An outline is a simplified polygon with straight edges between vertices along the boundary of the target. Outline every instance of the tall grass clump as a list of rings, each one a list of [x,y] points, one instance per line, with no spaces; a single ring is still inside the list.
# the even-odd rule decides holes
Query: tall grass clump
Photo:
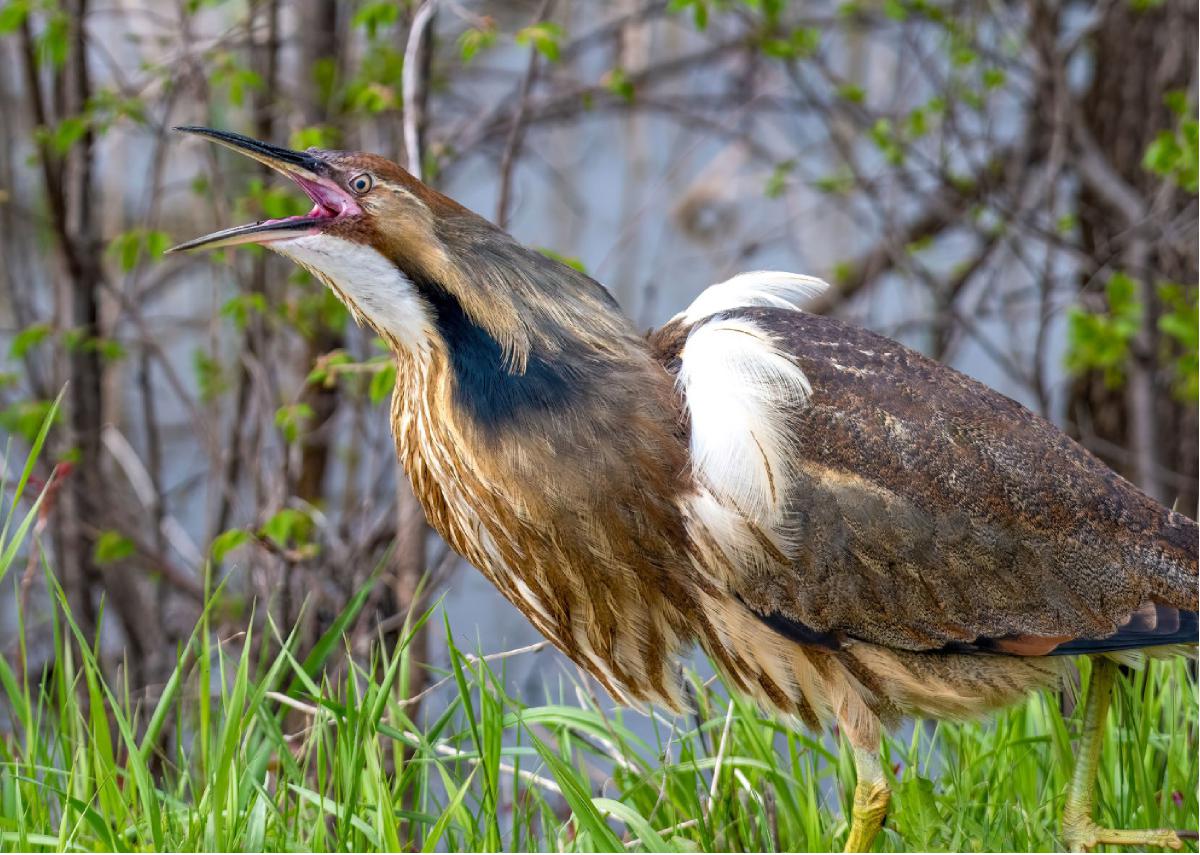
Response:
[[[854,769],[848,749],[832,735],[816,738],[728,696],[721,684],[690,675],[695,715],[640,719],[568,679],[546,690],[541,702],[514,698],[507,691],[502,659],[461,651],[449,631],[449,664],[418,723],[403,688],[413,667],[407,643],[427,614],[411,622],[398,641],[357,657],[345,648],[344,633],[367,599],[362,590],[312,649],[300,650],[287,630],[263,619],[232,638],[219,638],[209,619],[223,592],[216,589],[164,685],[145,692],[123,684],[101,664],[96,643],[78,631],[50,567],[42,567],[52,598],[53,658],[35,674],[28,669],[23,615],[17,628],[16,656],[0,660],[0,849],[41,851],[208,850],[634,851],[830,850],[843,843]],[[895,793],[880,850],[1053,850],[1061,847],[1057,826],[1081,715],[1061,713],[1059,696],[1045,693],[985,723],[917,725],[886,741],[885,751]],[[1097,819],[1112,826],[1197,828],[1197,685],[1189,662],[1152,662],[1122,682],[1106,736],[1098,789]],[[14,566],[23,566],[38,507],[24,495],[44,430],[16,483],[3,485],[8,506],[0,535],[0,582],[17,594]]]

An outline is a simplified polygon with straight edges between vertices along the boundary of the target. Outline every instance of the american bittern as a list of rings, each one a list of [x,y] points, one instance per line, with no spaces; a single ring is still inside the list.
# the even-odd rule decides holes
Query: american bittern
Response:
[[[1063,816],[1063,840],[1074,849],[1108,843],[1180,847],[1175,832],[1101,829],[1091,818],[1091,796],[1113,674],[1111,656],[1142,648],[1178,652],[1197,642],[1197,525],[1153,501],[1043,419],[1012,400],[889,339],[797,308],[820,281],[787,273],[746,273],[709,289],[663,327],[642,338],[601,284],[533,250],[378,155],[284,149],[219,130],[184,128],[242,152],[290,177],[315,203],[309,214],[226,229],[177,249],[261,243],[309,270],[391,346],[398,368],[391,413],[398,453],[431,524],[563,651],[621,700],[682,708],[678,656],[698,642],[735,689],[814,728],[836,720],[854,748],[858,774],[847,849],[868,849],[881,825],[890,795],[878,754],[881,729],[908,715],[963,719],[1020,701],[1032,690],[1061,683],[1071,654],[1096,655],[1076,769]]]

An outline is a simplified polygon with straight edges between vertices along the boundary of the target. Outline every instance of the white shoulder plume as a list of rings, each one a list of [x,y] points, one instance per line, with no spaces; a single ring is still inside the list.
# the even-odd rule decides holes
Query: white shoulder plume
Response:
[[[816,277],[780,271],[754,271],[739,274],[723,282],[709,286],[676,319],[690,324],[718,313],[736,308],[765,307],[800,310],[807,301],[829,288],[826,282]]]
[[[771,526],[781,511],[791,472],[791,453],[787,420],[790,410],[804,403],[812,393],[809,381],[798,365],[757,325],[745,319],[733,318],[701,322],[691,331],[683,349],[678,380],[691,418],[690,448],[693,468],[703,484],[755,522]]]

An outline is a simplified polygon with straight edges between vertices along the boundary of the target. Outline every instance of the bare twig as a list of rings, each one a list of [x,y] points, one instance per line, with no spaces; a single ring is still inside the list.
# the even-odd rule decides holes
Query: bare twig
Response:
[[[490,662],[506,659],[525,654],[538,652],[546,647],[550,642],[542,641],[519,648],[479,657],[467,654],[462,657],[467,665],[473,665],[481,661]],[[420,703],[424,698],[446,685],[454,679],[453,674],[436,682],[415,695],[397,702],[401,706],[409,706]]]
[[[147,508],[153,507],[157,500],[158,493],[150,474],[124,435],[113,424],[105,425],[102,438],[105,447],[124,472],[140,502]],[[201,566],[204,561],[204,556],[176,517],[163,513],[161,517],[161,535],[191,566]]]
[[[519,92],[516,111],[512,121],[501,161],[499,179],[500,183],[495,221],[502,229],[507,227],[514,166],[521,146],[531,91],[537,76],[539,57],[538,50],[531,44],[527,64]],[[534,23],[539,23],[546,19],[552,4],[552,0],[543,0],[535,16]]]
[[[1147,307],[1152,304],[1153,294],[1147,264],[1151,252],[1145,229],[1153,225],[1149,209],[1141,194],[1128,184],[1102,153],[1087,128],[1082,116],[1075,114],[1072,124],[1072,136],[1078,148],[1078,170],[1083,181],[1119,216],[1123,217],[1129,229],[1123,260],[1124,269],[1140,279],[1142,304]],[[1142,327],[1134,339],[1131,364],[1127,383],[1129,434],[1135,481],[1149,495],[1157,499],[1164,498],[1163,485],[1158,476],[1156,463],[1157,433],[1153,380],[1153,362],[1154,320],[1150,311],[1145,310],[1142,319]]]
[[[710,784],[708,801],[705,807],[706,813],[711,810],[712,802],[716,799],[732,722],[735,703],[730,699],[727,706],[727,710],[719,743],[713,775]]]
[[[267,691],[264,696],[284,706],[314,718],[323,717],[333,724],[337,724],[337,718],[331,711],[314,705],[304,703],[278,691]],[[556,782],[526,770],[519,770],[508,764],[499,763],[497,767],[503,773],[523,779],[551,792],[561,795],[562,791]],[[440,755],[449,759],[464,760],[474,765],[481,763],[480,758],[471,756],[439,740],[429,746]],[[422,745],[425,741],[423,737],[410,731],[403,731],[402,735],[414,745]],[[308,728],[300,734],[308,733]]]
[[[403,127],[408,171],[418,180],[422,179],[422,130],[425,123],[424,110],[425,100],[421,92],[423,86],[421,55],[426,32],[436,10],[438,0],[424,0],[418,8],[413,18],[405,48],[402,72],[402,95],[404,103]]]

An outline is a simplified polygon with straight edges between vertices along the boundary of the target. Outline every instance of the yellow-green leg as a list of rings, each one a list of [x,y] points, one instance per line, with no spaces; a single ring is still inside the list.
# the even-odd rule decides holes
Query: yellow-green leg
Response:
[[[890,791],[883,773],[878,750],[853,746],[857,776],[850,831],[844,848],[844,852],[865,852],[870,850],[875,838],[881,827],[890,801]]]
[[[1123,830],[1102,828],[1092,820],[1093,792],[1112,689],[1118,672],[1116,664],[1106,659],[1098,658],[1093,660],[1092,674],[1086,699],[1083,728],[1078,744],[1072,780],[1068,790],[1062,821],[1062,835],[1067,848],[1073,852],[1089,851],[1097,845],[1112,845],[1179,849],[1183,846],[1177,834],[1170,830]]]

